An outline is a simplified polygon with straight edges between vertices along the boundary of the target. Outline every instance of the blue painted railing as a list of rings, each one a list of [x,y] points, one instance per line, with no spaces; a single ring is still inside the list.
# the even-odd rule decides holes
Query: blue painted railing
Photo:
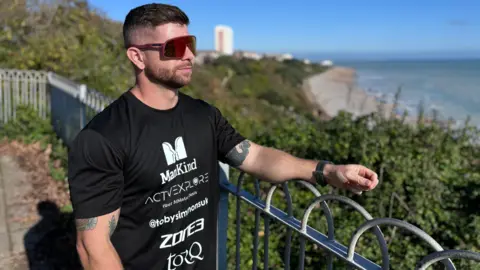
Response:
[[[289,182],[279,185],[272,185],[268,190],[265,201],[260,198],[260,187],[258,179],[254,180],[255,195],[242,189],[245,174],[241,173],[235,184],[230,181],[230,167],[219,162],[220,182],[220,196],[218,222],[217,269],[240,269],[241,215],[240,206],[244,202],[255,210],[255,226],[252,247],[252,270],[257,268],[263,259],[263,269],[269,269],[269,254],[270,224],[274,222],[286,227],[284,260],[285,269],[289,269],[292,256],[298,256],[298,269],[302,270],[305,266],[305,246],[307,241],[315,244],[327,251],[327,269],[333,269],[334,258],[341,260],[351,268],[364,269],[387,269],[391,267],[387,244],[379,225],[395,226],[415,234],[433,248],[435,252],[425,255],[417,264],[415,269],[424,270],[434,263],[441,262],[448,269],[456,269],[451,259],[458,258],[480,262],[480,253],[464,250],[446,250],[424,231],[404,221],[391,218],[374,218],[361,206],[349,198],[331,194],[322,195],[316,188],[307,182],[297,181],[301,186],[313,194],[314,198],[305,211],[301,221],[292,216],[293,206],[289,190]],[[30,97],[36,107],[44,108],[38,111],[43,117],[50,116],[56,133],[68,145],[75,136],[94,115],[102,110],[112,100],[93,90],[52,73],[34,71],[0,70],[0,111],[5,120],[14,117],[14,105],[4,103],[19,100],[28,101]],[[332,214],[326,201],[332,200],[338,201],[351,206],[365,218],[365,222],[356,229],[347,246],[337,242],[334,236],[335,229]],[[372,228],[380,247],[382,258],[381,266],[355,252],[356,244],[361,236]],[[227,236],[229,220],[228,211],[235,211],[235,265],[228,265]],[[310,215],[319,205],[327,221],[327,234],[322,233],[308,225]],[[287,213],[272,205],[272,197],[279,187],[283,190],[287,204]],[[260,219],[264,220],[264,249],[262,258],[258,258],[259,244]],[[292,254],[292,236],[294,232],[300,236],[300,245],[299,254]],[[35,85],[35,88],[29,89],[19,87],[23,79],[28,80],[25,85]],[[41,92],[38,96],[43,98],[45,104],[39,104],[36,92],[38,88]],[[235,200],[235,209],[228,209],[231,198]],[[18,89],[18,94],[11,89]],[[45,108],[50,110],[46,115]]]

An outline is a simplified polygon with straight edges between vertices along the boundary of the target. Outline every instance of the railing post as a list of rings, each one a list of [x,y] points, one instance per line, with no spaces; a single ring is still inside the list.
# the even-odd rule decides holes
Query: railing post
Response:
[[[87,87],[85,84],[81,84],[80,86],[79,84],[79,94],[78,98],[79,98],[81,104],[80,109],[80,129],[83,129],[86,124],[86,106],[85,102],[87,94]]]
[[[228,202],[229,192],[220,187],[220,193],[218,210],[217,233],[217,270],[222,270],[227,269],[227,239],[228,217]],[[221,183],[225,181],[228,182],[229,180],[229,165],[219,162],[219,182]]]

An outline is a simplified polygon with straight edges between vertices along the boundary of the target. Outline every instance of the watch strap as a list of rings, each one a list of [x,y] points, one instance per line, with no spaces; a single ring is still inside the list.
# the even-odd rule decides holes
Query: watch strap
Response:
[[[317,184],[321,186],[327,186],[328,184],[326,181],[326,180],[323,173],[325,165],[330,164],[334,164],[331,162],[326,160],[322,160],[320,161],[319,161],[314,172],[313,173],[314,176]]]

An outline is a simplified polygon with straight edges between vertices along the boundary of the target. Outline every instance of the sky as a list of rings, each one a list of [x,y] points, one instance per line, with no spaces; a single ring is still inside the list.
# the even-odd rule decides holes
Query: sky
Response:
[[[297,56],[362,56],[405,57],[409,56],[440,57],[480,57],[480,0],[362,0],[305,0],[296,2],[283,0],[179,0],[165,1],[160,2],[178,6],[188,15],[191,21],[189,32],[197,36],[199,49],[214,49],[214,27],[219,24],[228,25],[234,29],[234,49],[276,53],[292,53]],[[153,2],[144,0],[117,0],[114,5],[112,0],[89,0],[89,3],[112,19],[122,22],[130,9],[140,5]]]

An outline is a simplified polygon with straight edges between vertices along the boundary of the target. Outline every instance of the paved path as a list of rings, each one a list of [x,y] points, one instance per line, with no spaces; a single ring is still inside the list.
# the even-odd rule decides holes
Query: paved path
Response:
[[[23,254],[25,249],[24,242],[24,237],[29,228],[33,226],[36,221],[31,221],[25,222],[24,217],[27,212],[26,209],[30,206],[21,202],[24,195],[31,191],[31,187],[28,183],[28,178],[26,173],[22,171],[12,157],[2,155],[0,158],[0,269],[9,269],[13,270],[28,269],[27,263]]]

